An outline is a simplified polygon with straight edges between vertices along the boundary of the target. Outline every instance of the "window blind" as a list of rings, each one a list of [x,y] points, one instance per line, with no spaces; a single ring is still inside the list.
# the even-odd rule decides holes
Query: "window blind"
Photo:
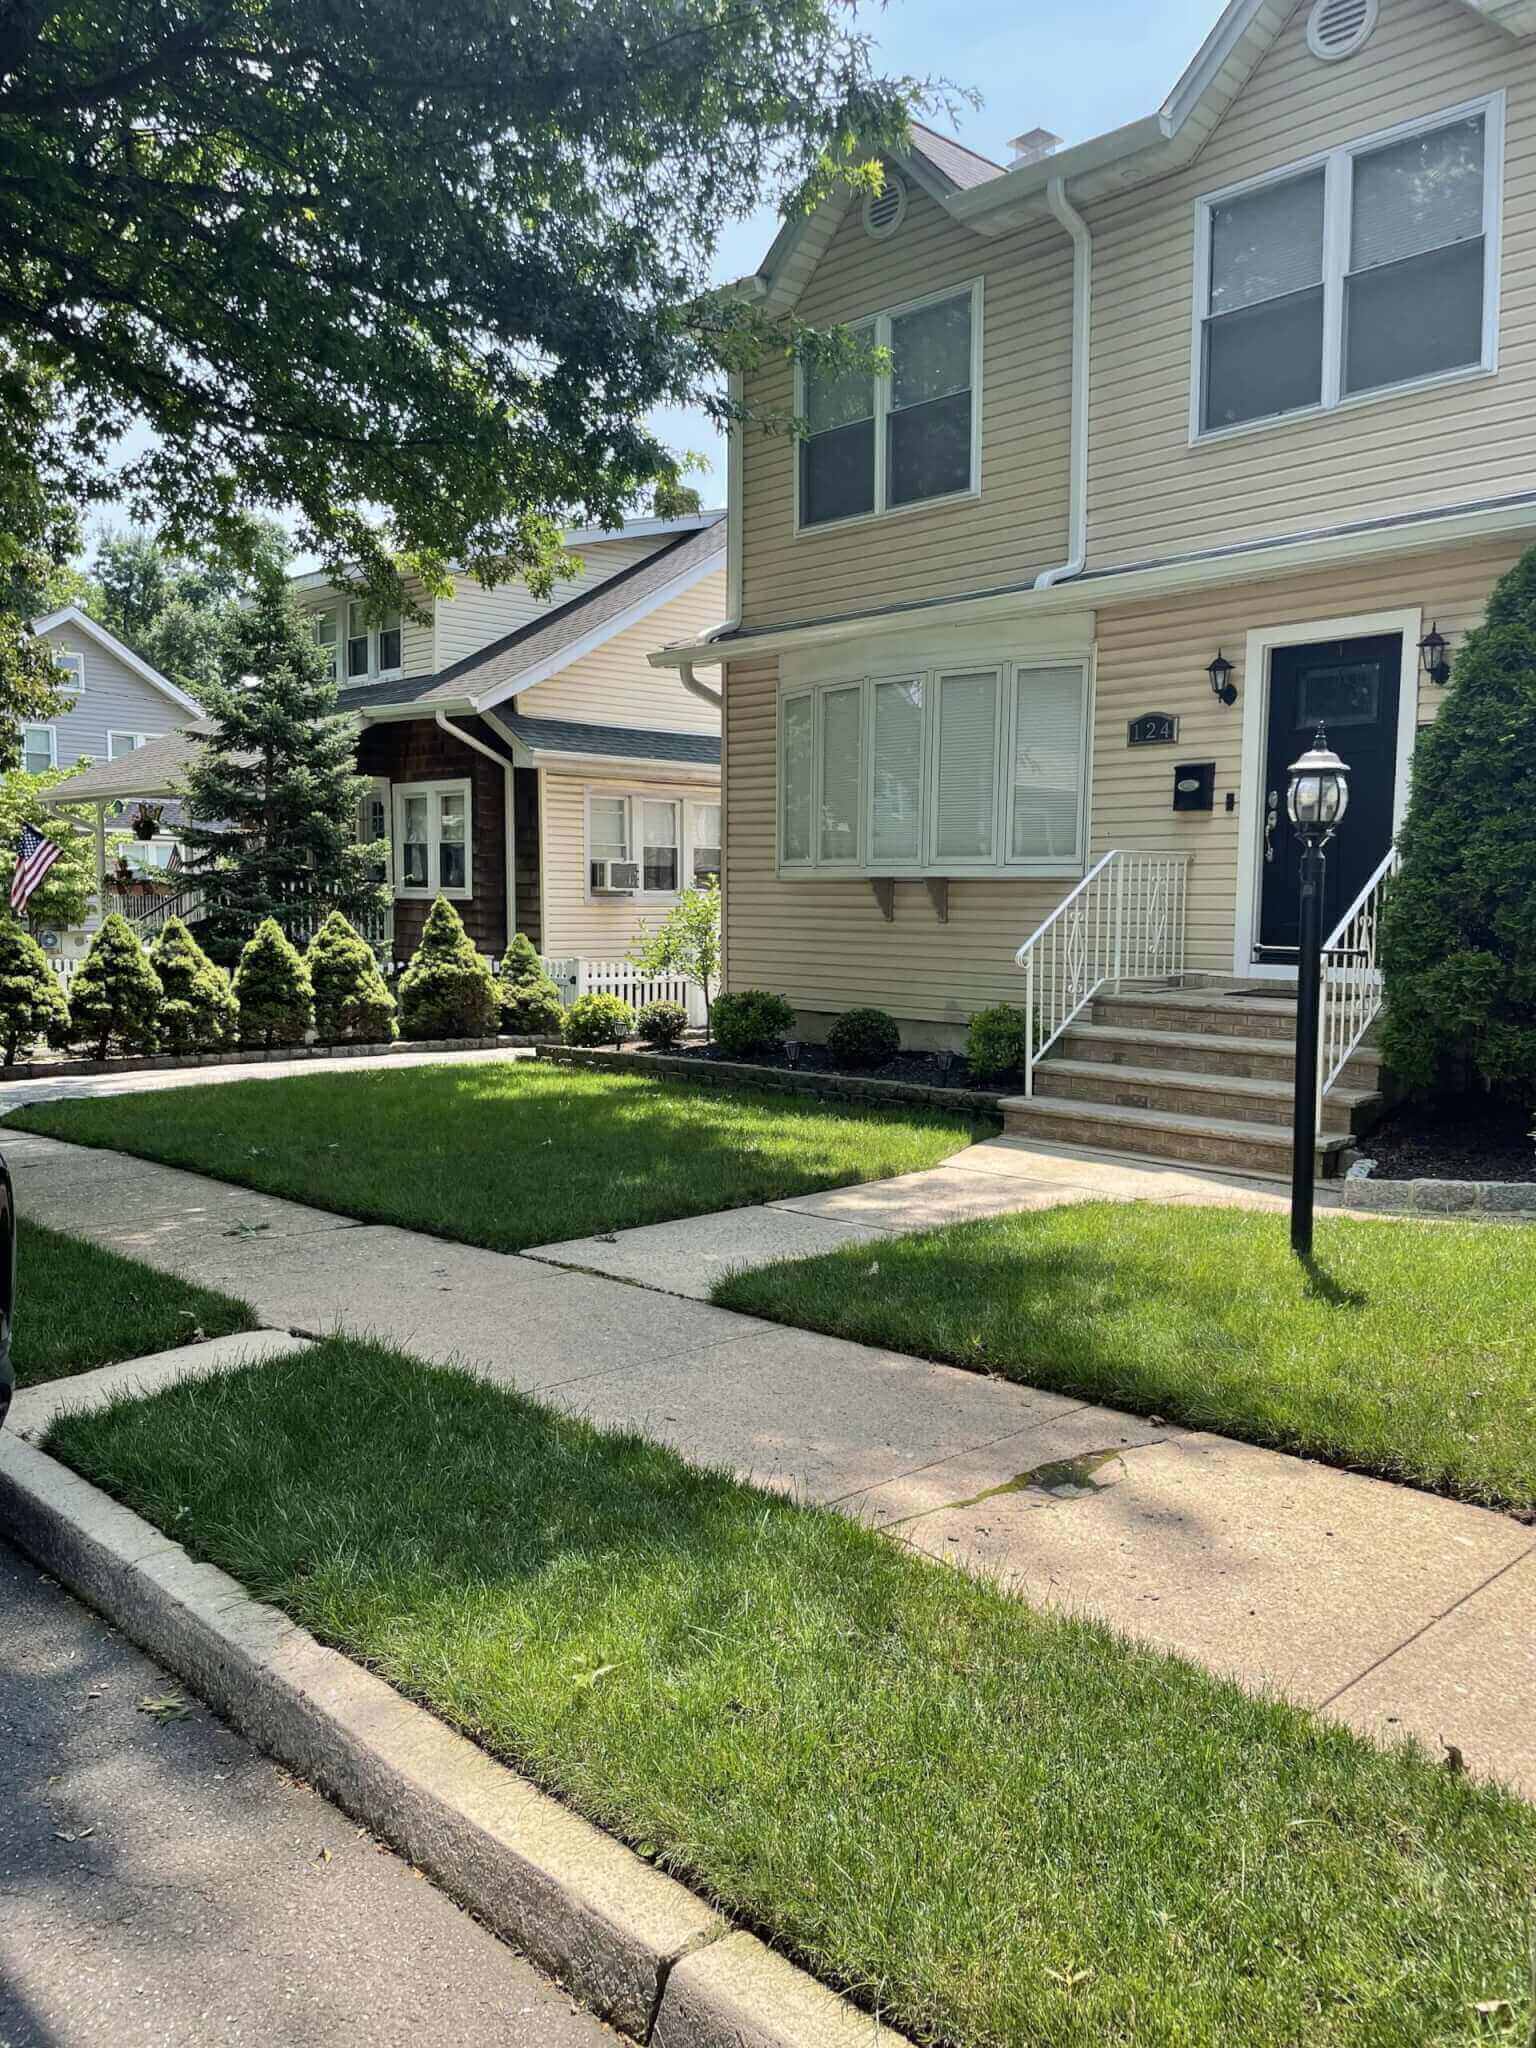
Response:
[[[938,705],[937,786],[935,852],[938,860],[983,861],[992,858],[995,834],[996,780],[996,743],[999,678],[996,671],[942,675],[937,679]]]
[[[1481,115],[1354,158],[1352,206],[1351,269],[1356,271],[1398,261],[1479,236],[1483,230],[1484,188],[1484,123]]]
[[[918,858],[921,845],[921,814],[920,797],[923,744],[923,698],[920,678],[877,682],[873,691],[872,779],[871,804],[871,857],[872,861],[912,862]]]
[[[828,691],[823,697],[819,857],[822,862],[851,862],[857,858],[860,769],[861,686]]]
[[[1079,817],[1083,751],[1082,674],[1078,668],[1021,668],[1016,672],[1012,774],[1011,858],[1015,860],[1076,857],[1079,843]]]
[[[1323,273],[1324,173],[1320,168],[1295,179],[1272,184],[1215,205],[1210,210],[1210,287],[1208,311],[1215,316],[1319,284]]]
[[[785,862],[808,862],[811,857],[812,786],[814,699],[808,695],[785,700],[782,706],[783,736],[781,842]]]

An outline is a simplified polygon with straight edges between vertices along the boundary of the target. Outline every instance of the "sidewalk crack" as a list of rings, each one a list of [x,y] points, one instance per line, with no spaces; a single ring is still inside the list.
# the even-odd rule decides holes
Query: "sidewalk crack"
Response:
[[[1532,1544],[1463,1594],[1353,1676],[1317,1705],[1317,1711],[1324,1711],[1381,1668],[1519,1565],[1536,1557],[1536,1544]]]
[[[717,1918],[712,1924],[691,1937],[675,1950],[659,1958],[656,1967],[656,1982],[652,2003],[640,2037],[642,2048],[649,2048],[672,1972],[683,1961],[723,1938],[733,1930],[728,1922]]]

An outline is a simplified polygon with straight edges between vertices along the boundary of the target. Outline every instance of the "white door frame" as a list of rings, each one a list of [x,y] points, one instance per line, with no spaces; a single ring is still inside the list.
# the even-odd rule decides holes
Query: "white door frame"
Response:
[[[1247,979],[1292,980],[1295,970],[1282,964],[1258,964],[1252,957],[1259,924],[1259,903],[1263,874],[1262,849],[1266,796],[1264,778],[1270,686],[1270,656],[1275,648],[1336,640],[1401,634],[1401,664],[1393,812],[1393,835],[1400,829],[1407,806],[1413,749],[1417,730],[1422,609],[1412,608],[1280,624],[1249,630],[1246,639],[1239,811],[1240,826],[1233,972]]]

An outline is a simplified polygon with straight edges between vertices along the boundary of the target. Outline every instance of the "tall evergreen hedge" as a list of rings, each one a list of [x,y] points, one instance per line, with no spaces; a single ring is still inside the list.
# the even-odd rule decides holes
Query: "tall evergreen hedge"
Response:
[[[69,1011],[60,982],[38,942],[10,918],[0,920],[0,1047],[7,1065],[30,1053],[41,1036],[57,1043],[68,1030]]]
[[[166,921],[149,949],[149,959],[161,981],[163,993],[158,1022],[162,1050],[182,1055],[231,1047],[237,1038],[238,1012],[228,973],[212,962],[182,920],[173,916]]]
[[[516,933],[503,960],[498,979],[502,1029],[509,1033],[559,1038],[563,1032],[564,1009],[557,984],[545,973],[540,955],[524,933]]]
[[[309,974],[304,961],[273,918],[263,919],[241,953],[234,979],[234,990],[239,1009],[239,1030],[242,1046],[271,1050],[303,1043],[314,1021],[314,1004]]]
[[[1536,552],[1533,548],[1495,586],[1484,623],[1465,637],[1439,717],[1418,736],[1409,809],[1400,838],[1401,867],[1388,892],[1379,944],[1386,996],[1381,1048],[1392,1072],[1414,1089],[1456,1087],[1473,1081],[1525,1106],[1536,1107]]]
[[[69,1041],[101,1060],[111,1052],[148,1053],[155,1051],[162,986],[137,935],[121,914],[111,913],[102,921],[84,963],[75,975],[69,993]]]
[[[399,984],[400,1021],[404,1037],[424,1039],[489,1036],[497,1030],[501,1003],[496,982],[472,943],[453,904],[439,895],[428,914],[419,945]]]
[[[340,911],[333,911],[312,937],[305,956],[314,994],[316,1035],[321,1043],[378,1043],[396,1037],[396,1003],[381,975],[373,949]]]

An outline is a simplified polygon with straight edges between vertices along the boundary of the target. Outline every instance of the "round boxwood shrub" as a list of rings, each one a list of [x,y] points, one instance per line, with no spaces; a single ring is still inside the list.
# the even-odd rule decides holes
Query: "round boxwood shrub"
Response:
[[[396,1003],[383,978],[373,949],[342,913],[334,910],[312,936],[305,956],[314,992],[316,1034],[320,1043],[379,1043],[396,1037]]]
[[[20,926],[9,920],[0,920],[0,1043],[7,1065],[30,1052],[40,1036],[58,1044],[68,1032],[69,1011],[60,982],[38,942]]]
[[[489,1036],[496,1030],[500,1016],[500,998],[494,978],[476,950],[452,904],[439,895],[428,914],[419,945],[399,984],[400,1023],[405,1038],[428,1039]]]
[[[314,1022],[314,999],[309,974],[302,958],[274,919],[266,918],[241,953],[233,984],[239,1011],[239,1033],[242,1046],[269,1050],[303,1043]]]
[[[686,1007],[674,1001],[658,1000],[642,1006],[636,1019],[636,1034],[643,1043],[661,1050],[671,1049],[681,1040],[687,1028],[688,1021]]]
[[[103,920],[80,970],[75,974],[69,994],[69,1042],[83,1047],[100,1060],[110,1052],[149,1053],[155,1049],[162,988],[136,933],[119,913],[111,913]]]
[[[778,1050],[795,1027],[795,1011],[784,998],[767,990],[745,990],[722,994],[715,999],[711,1015],[712,1033],[721,1050],[731,1057],[746,1058]]]
[[[635,1013],[628,1003],[613,995],[593,993],[578,998],[565,1014],[565,1034],[568,1044],[581,1047],[618,1046],[634,1033]]]
[[[497,980],[502,1029],[508,1033],[560,1039],[564,1030],[564,1009],[557,986],[544,970],[539,954],[525,934],[517,933],[507,951]]]
[[[887,1013],[875,1007],[860,1007],[843,1013],[835,1019],[829,1028],[826,1041],[829,1053],[839,1067],[873,1067],[894,1057],[901,1047],[898,1023]]]
[[[967,1064],[972,1075],[979,1079],[999,1078],[1022,1071],[1028,1052],[1027,1034],[1028,1018],[1024,1009],[1008,1004],[999,1004],[975,1013],[970,1020],[967,1043]]]
[[[149,949],[150,962],[161,981],[163,994],[158,1017],[159,1041],[163,1051],[182,1056],[232,1046],[238,1035],[238,1010],[228,973],[209,958],[181,918],[168,918]]]

